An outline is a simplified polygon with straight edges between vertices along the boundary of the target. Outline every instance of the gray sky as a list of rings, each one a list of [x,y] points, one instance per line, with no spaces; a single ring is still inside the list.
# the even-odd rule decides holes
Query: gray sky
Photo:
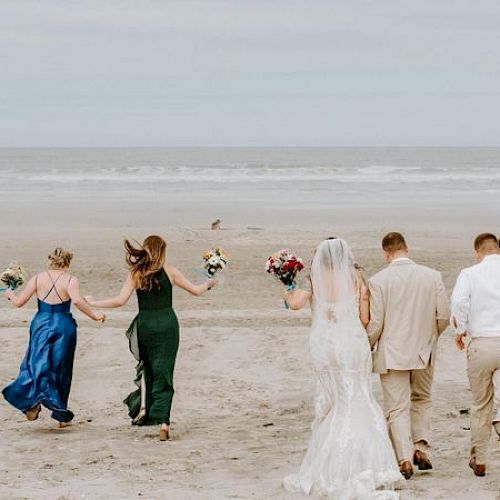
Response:
[[[135,0],[61,1],[0,0],[0,146],[210,146],[399,145],[500,146],[500,2],[496,0],[375,0],[371,1],[219,0]]]

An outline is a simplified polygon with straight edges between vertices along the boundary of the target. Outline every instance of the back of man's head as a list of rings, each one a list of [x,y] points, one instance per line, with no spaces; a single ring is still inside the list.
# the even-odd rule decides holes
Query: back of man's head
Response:
[[[382,247],[384,251],[390,254],[393,254],[397,252],[409,250],[404,237],[400,232],[391,232],[384,236],[382,243]]]
[[[483,256],[491,254],[499,253],[499,240],[494,234],[490,233],[482,233],[475,238],[474,243],[474,248],[477,254]]]

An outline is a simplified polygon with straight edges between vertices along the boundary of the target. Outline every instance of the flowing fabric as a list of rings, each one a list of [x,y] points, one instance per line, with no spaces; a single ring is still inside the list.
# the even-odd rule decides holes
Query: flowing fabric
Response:
[[[52,411],[52,418],[64,423],[69,422],[73,419],[74,415],[67,407],[72,378],[74,354],[76,346],[77,334],[77,325],[70,311],[71,301],[67,301],[53,305],[38,299],[38,311],[30,324],[30,337],[27,351],[21,365],[18,378],[2,391],[5,398],[9,403],[24,413],[40,404]]]
[[[355,269],[349,247],[342,239],[322,241],[317,250],[311,268],[313,318],[310,335],[310,350],[317,383],[314,408],[315,412],[309,445],[298,474],[285,477],[284,486],[289,491],[307,494],[316,493],[335,500],[355,500],[372,498],[389,499],[398,498],[398,494],[391,489],[401,478],[382,412],[373,395],[371,384],[371,355],[366,332],[359,319],[359,299],[357,294]]]
[[[138,388],[127,397],[124,402],[129,407],[129,414],[134,425],[153,425],[165,423],[170,425],[170,412],[174,393],[173,382],[173,375],[179,343],[179,326],[177,318],[172,306],[172,286],[165,271],[161,270],[159,276],[160,291],[146,291],[137,290],[139,313],[132,323],[127,331],[129,342],[130,351],[137,361],[135,382]]]

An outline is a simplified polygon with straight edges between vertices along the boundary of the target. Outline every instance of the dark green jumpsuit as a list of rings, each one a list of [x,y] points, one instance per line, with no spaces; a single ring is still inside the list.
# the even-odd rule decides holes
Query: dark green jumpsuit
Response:
[[[133,425],[153,425],[165,423],[170,425],[170,413],[174,391],[173,384],[173,374],[179,343],[179,326],[177,318],[172,306],[172,286],[166,272],[162,269],[157,276],[161,287],[159,291],[145,291],[137,290],[139,312],[127,332],[131,352],[138,361],[136,383],[139,388],[128,396],[124,401],[128,406]]]

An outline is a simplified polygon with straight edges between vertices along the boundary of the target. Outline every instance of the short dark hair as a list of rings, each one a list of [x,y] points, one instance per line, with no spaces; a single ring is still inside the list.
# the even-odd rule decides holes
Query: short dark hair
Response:
[[[397,251],[403,250],[407,250],[408,248],[404,237],[401,233],[397,232],[391,232],[386,234],[382,240],[382,246],[383,250],[389,253],[393,253]]]
[[[481,251],[485,246],[489,246],[493,247],[494,246],[499,247],[499,240],[494,234],[490,233],[481,233],[475,238],[474,243],[474,249],[477,251]]]

